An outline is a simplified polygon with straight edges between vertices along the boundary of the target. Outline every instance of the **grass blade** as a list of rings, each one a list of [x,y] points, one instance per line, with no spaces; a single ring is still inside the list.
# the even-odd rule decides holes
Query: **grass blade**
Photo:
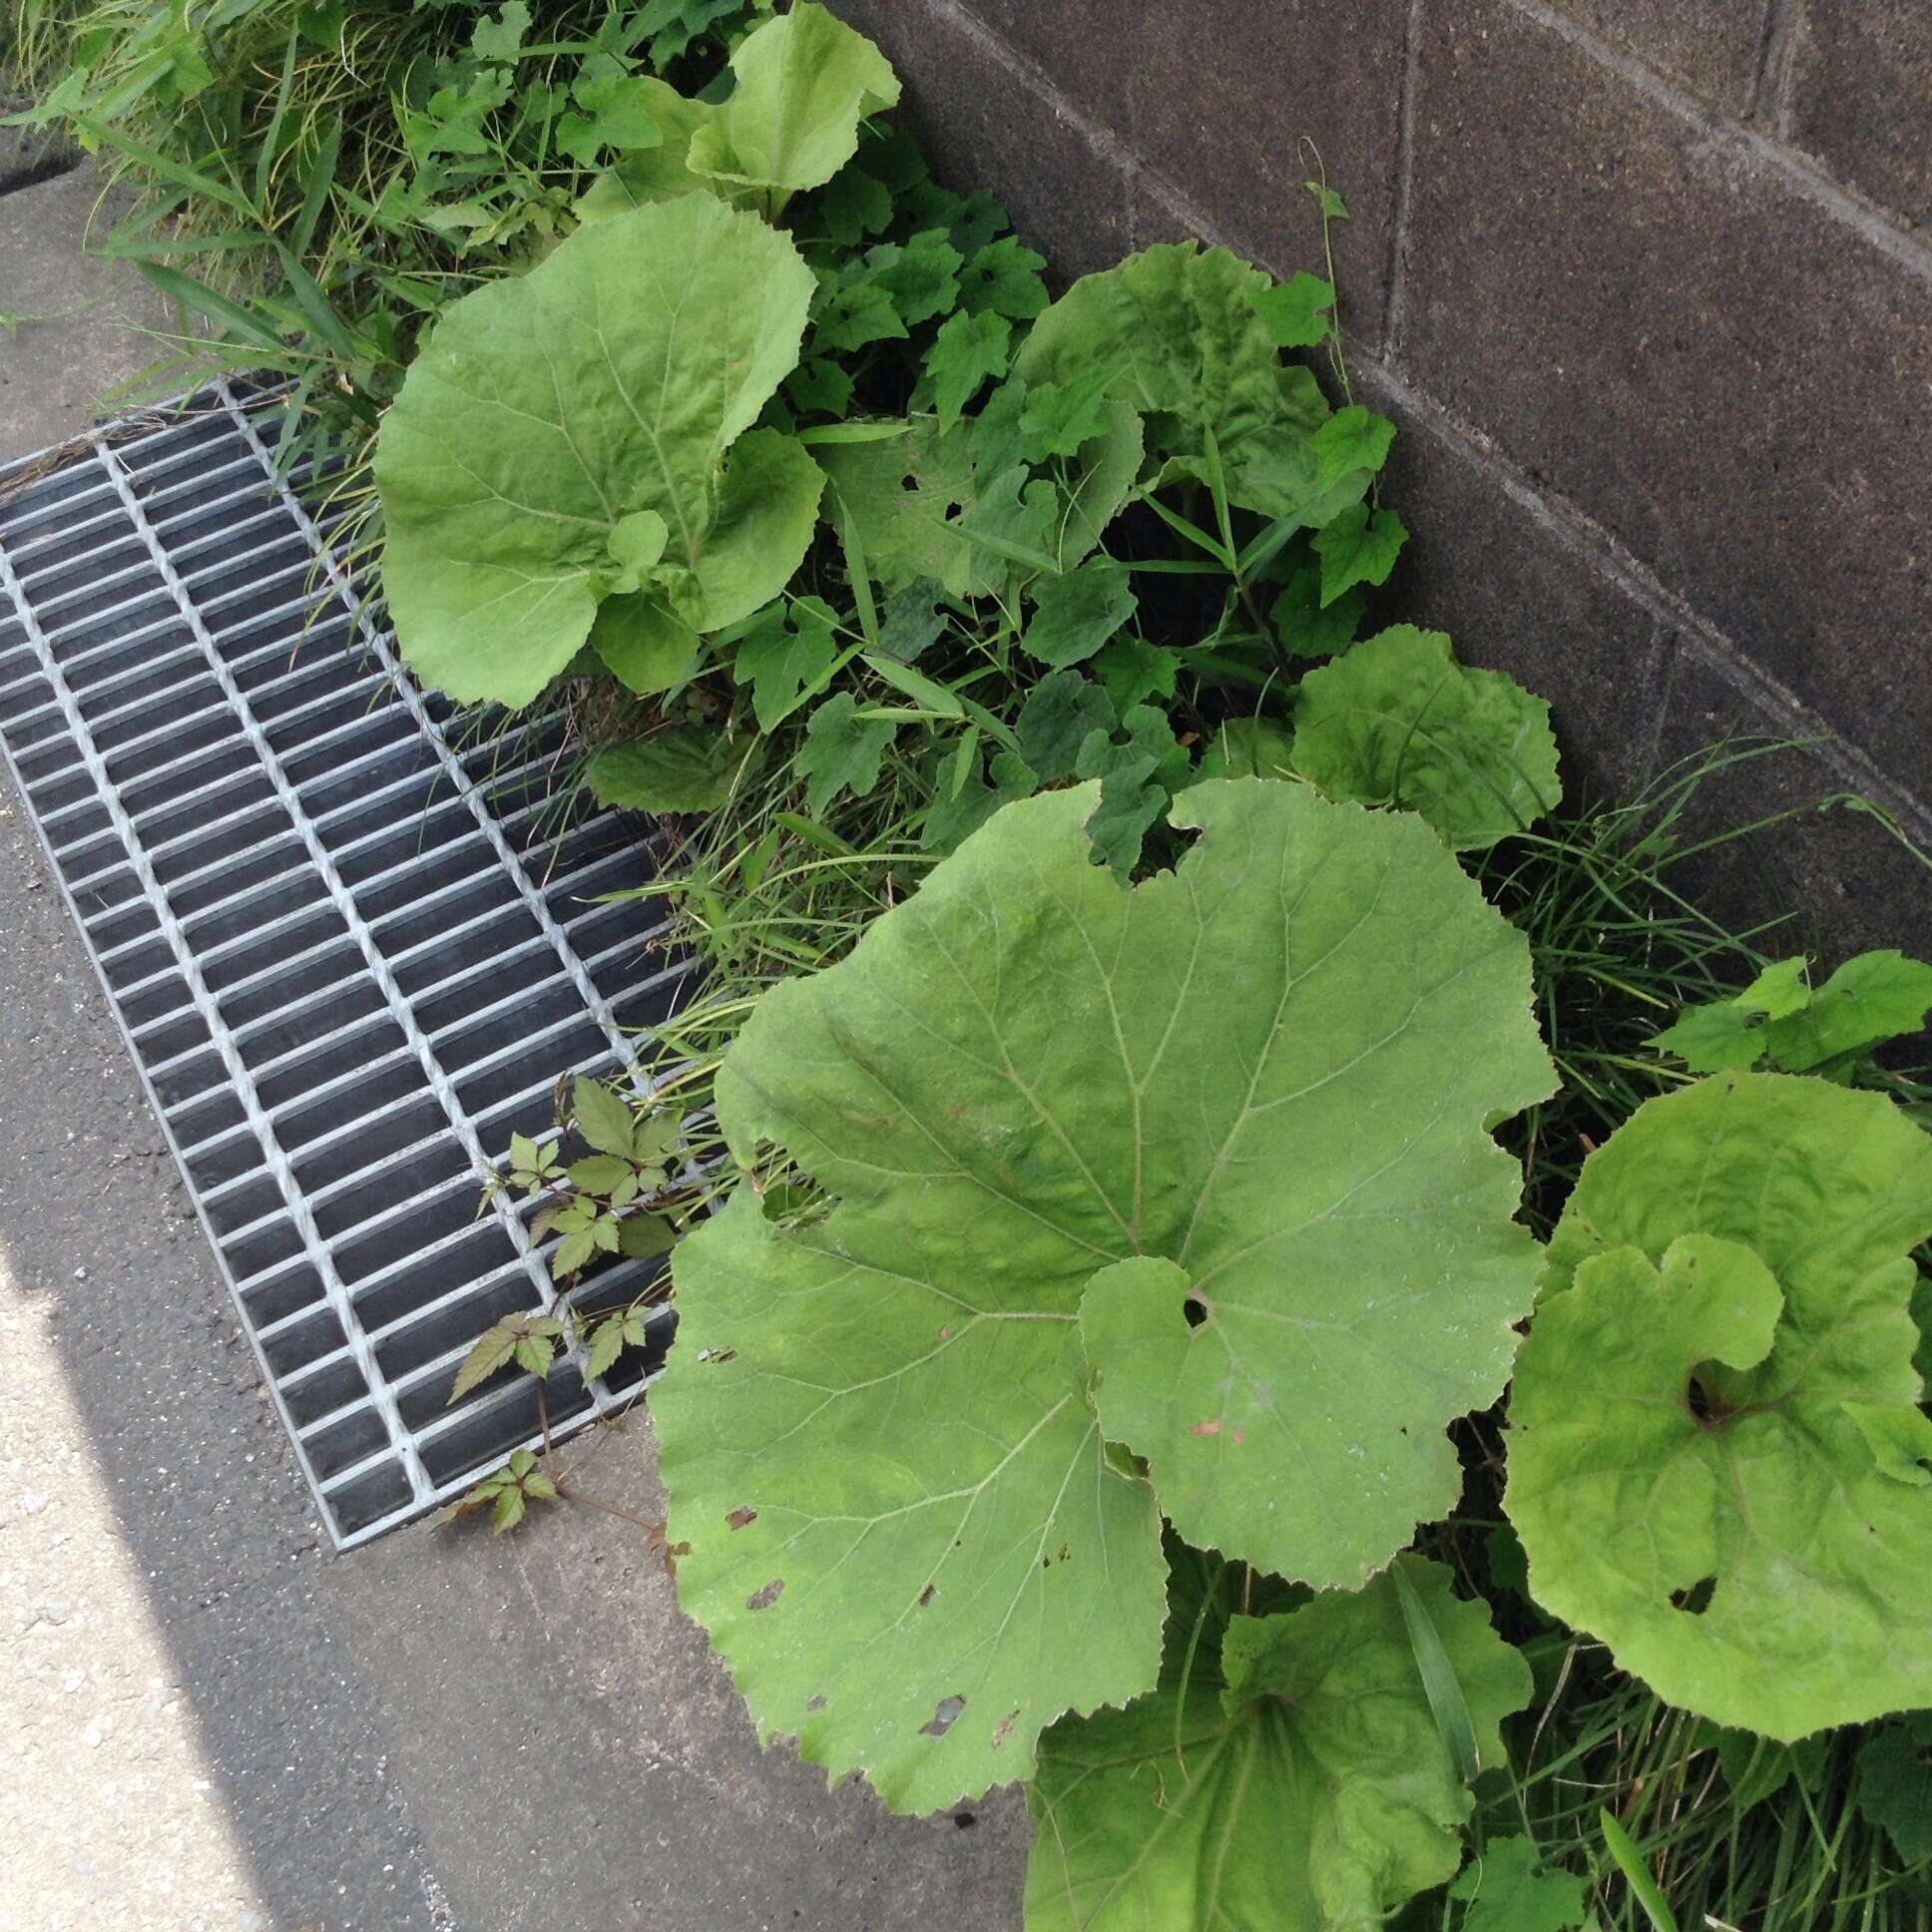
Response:
[[[1680,1932],[1676,1919],[1660,1887],[1627,1832],[1611,1811],[1606,1807],[1600,1810],[1600,1819],[1606,1845],[1655,1932]]]
[[[1462,1783],[1472,1784],[1482,1768],[1471,1715],[1463,1691],[1430,1614],[1398,1559],[1390,1572],[1402,1609],[1416,1663],[1435,1721]]]

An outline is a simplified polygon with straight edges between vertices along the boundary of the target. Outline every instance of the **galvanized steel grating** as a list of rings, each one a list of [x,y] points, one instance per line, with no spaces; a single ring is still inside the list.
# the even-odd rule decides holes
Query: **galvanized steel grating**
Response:
[[[0,470],[0,746],[64,887],[337,1547],[352,1546],[427,1509],[539,1434],[535,1383],[501,1379],[446,1407],[456,1362],[498,1315],[557,1304],[547,1251],[506,1197],[478,1214],[481,1171],[504,1162],[511,1133],[547,1126],[557,1077],[633,1067],[639,1042],[674,1009],[687,963],[672,949],[648,849],[621,820],[555,793],[559,726],[515,719],[474,739],[398,673],[390,638],[295,490],[274,474],[275,404],[220,384],[155,429],[109,428],[63,459]],[[650,1350],[588,1384],[573,1349],[545,1385],[551,1431],[563,1433],[630,1397],[663,1360],[670,1317],[661,1311]],[[654,1263],[620,1262],[584,1291],[601,1305],[638,1292]]]

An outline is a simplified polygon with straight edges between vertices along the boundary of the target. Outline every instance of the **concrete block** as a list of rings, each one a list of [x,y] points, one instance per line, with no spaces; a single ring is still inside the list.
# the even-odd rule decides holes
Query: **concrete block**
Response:
[[[1359,398],[1394,418],[1399,431],[1381,482],[1384,498],[1402,514],[1411,534],[1391,581],[1372,606],[1364,631],[1399,622],[1448,631],[1463,662],[1507,672],[1551,704],[1569,799],[1625,793],[1646,777],[1660,727],[1666,641],[1651,610],[1594,564],[1489,463],[1368,373],[1358,383]]]
[[[1398,368],[1497,444],[1534,485],[1570,501],[1828,724],[1905,781],[1922,781],[1932,728],[1932,493],[1925,488],[1925,451],[1932,446],[1932,281],[1855,222],[1838,218],[1745,144],[1672,110],[1501,0],[1470,0],[1425,14]]]
[[[1056,0],[1049,6],[1034,0],[962,0],[966,8],[1048,78],[1056,88],[1102,124],[1125,137],[1132,128],[1131,98],[1145,59],[1145,47],[1156,29],[1155,8],[1124,8],[1114,0]]]
[[[1759,58],[1766,32],[1767,0],[1555,0],[1555,7],[1715,107],[1740,117],[1750,108]]]
[[[1340,31],[1333,10],[1315,0],[1199,0],[1186,7],[1109,8],[1102,0],[1045,8],[1019,0],[968,0],[974,13],[996,29],[1063,94],[1121,138],[1146,173],[1135,188],[1133,245],[1180,239],[1203,228],[1278,272],[1321,267],[1320,224],[1304,183],[1317,172],[1313,148],[1354,216],[1334,236],[1346,324],[1366,349],[1379,342],[1393,209],[1406,0],[1365,0]]]
[[[1723,740],[1783,740],[1783,747],[1736,763],[1699,787],[1683,827],[1687,845],[1771,818],[1779,821],[1696,854],[1684,874],[1700,904],[1741,931],[1763,921],[1782,921],[1754,942],[1775,958],[1805,951],[1828,971],[1858,950],[1898,946],[1921,957],[1932,957],[1932,871],[1872,816],[1844,804],[1847,780],[1808,745],[1790,742],[1790,725],[1690,644],[1679,642],[1672,651],[1657,757],[1659,772]]]
[[[987,29],[974,27],[949,6],[929,0],[836,0],[839,15],[874,39],[892,61],[906,87],[900,115],[919,136],[940,179],[961,189],[986,188],[1006,204],[1020,238],[1049,257],[1056,287],[1092,269],[1112,266],[1129,248],[1129,196],[1124,158],[1110,151],[1078,117],[1058,109],[1042,96]]]
[[[1794,29],[1787,133],[1796,144],[1815,154],[1843,181],[1914,225],[1932,224],[1932,11],[1920,0],[1806,0]]]

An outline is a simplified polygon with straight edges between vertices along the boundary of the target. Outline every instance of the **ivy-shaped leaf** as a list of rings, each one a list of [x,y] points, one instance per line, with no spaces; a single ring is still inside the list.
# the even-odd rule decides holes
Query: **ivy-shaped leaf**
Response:
[[[1588,1162],[1551,1242],[1543,1298],[1515,1371],[1505,1507],[1523,1542],[1538,1603],[1608,1644],[1617,1662],[1673,1703],[1779,1740],[1932,1701],[1932,1487],[1887,1469],[1872,1427],[1920,1421],[1911,1249],[1932,1233],[1932,1141],[1886,1099],[1810,1079],[1733,1072],[1647,1102]]]
[[[1911,1867],[1932,1859],[1932,1710],[1916,1712],[1875,1731],[1861,1744],[1856,1761],[1858,1807],[1867,1820],[1886,1831],[1902,1863]]]
[[[894,209],[891,191],[887,184],[865,168],[863,154],[837,174],[814,199],[814,214],[825,238],[842,248],[857,248],[868,235],[882,234],[892,226]]]
[[[1453,1501],[1461,1478],[1446,1424],[1501,1391],[1535,1275],[1536,1245],[1514,1218],[1521,1175],[1488,1126],[1552,1091],[1552,1074],[1531,1019],[1528,949],[1419,820],[1331,804],[1305,787],[1245,779],[1191,788],[1173,821],[1200,833],[1175,870],[1128,890],[1091,858],[1092,784],[1005,806],[828,970],[774,987],[727,1055],[715,1087],[721,1130],[741,1163],[775,1141],[836,1205],[805,1226],[774,1225],[745,1185],[676,1252],[680,1340],[654,1403],[685,1604],[708,1627],[764,1731],[788,1731],[835,1775],[863,1767],[895,1809],[926,1809],[1031,1770],[1036,1734],[1061,1711],[1121,1701],[1154,1686],[1163,1611],[1161,1521],[1265,1568],[1325,1586],[1358,1585]],[[1115,1263],[1180,1277],[1122,1282],[1122,1320],[1107,1305]],[[1108,1445],[1119,1432],[1153,1477]]]
[[[703,195],[641,209],[573,236],[528,274],[498,278],[445,308],[384,419],[374,464],[385,516],[384,587],[404,656],[423,679],[457,697],[524,705],[566,667],[590,637],[601,601],[614,592],[643,600],[667,622],[709,631],[749,615],[781,591],[809,544],[823,477],[788,438],[750,427],[796,359],[814,280],[788,240]],[[664,520],[671,541],[647,588],[612,551],[612,537],[646,511]]]
[[[1089,660],[1134,617],[1138,603],[1127,566],[1110,560],[1090,560],[1071,572],[1041,578],[1035,588],[1035,609],[1024,633],[1024,647],[1031,655],[1056,670]]]
[[[1004,375],[1008,365],[1011,325],[1006,318],[987,309],[975,314],[963,312],[953,315],[942,325],[925,360],[942,432],[951,426],[987,380]]]
[[[515,61],[531,24],[531,10],[524,0],[506,0],[494,21],[485,15],[478,19],[472,33],[471,47],[478,60],[511,63]]]
[[[909,332],[888,289],[873,280],[858,280],[838,285],[826,293],[813,316],[813,350],[852,353],[878,340],[904,339]]]
[[[719,193],[723,186],[692,173],[688,159],[694,135],[710,121],[715,111],[709,104],[684,97],[676,89],[654,76],[638,75],[633,80],[632,111],[648,116],[659,136],[658,142],[629,151],[580,198],[575,211],[584,224],[599,224],[635,209],[699,192]]]
[[[867,795],[877,783],[881,759],[897,728],[890,720],[859,718],[854,696],[842,691],[816,708],[808,722],[805,741],[796,755],[796,768],[807,780],[808,809],[819,816],[835,796],[846,790],[859,797]]]
[[[1046,308],[1048,296],[1042,273],[1046,265],[1045,257],[1024,246],[1015,237],[1005,235],[976,252],[959,277],[959,305],[970,314],[988,310],[1017,321],[1029,320]]]
[[[1282,1616],[1231,1619],[1220,1655],[1224,1684],[1200,1671],[1185,1691],[1171,1686],[1120,1710],[1060,1722],[1042,1741],[1040,1768],[1028,1796],[1039,1825],[1027,1872],[1027,1932],[1366,1932],[1412,1896],[1451,1877],[1462,1857],[1462,1828],[1474,1806],[1436,1726],[1394,1584],[1384,1576],[1356,1595],[1328,1593]],[[1529,1666],[1490,1627],[1485,1605],[1456,1598],[1447,1568],[1412,1557],[1396,1559],[1427,1609],[1466,1701],[1484,1763],[1501,1762],[1500,1721],[1530,1699]]]
[[[599,749],[585,764],[585,781],[601,804],[655,814],[708,811],[724,803],[761,756],[761,740],[743,735],[734,740],[718,731],[692,726],[671,726],[646,737]]]
[[[1532,1839],[1521,1835],[1489,1838],[1480,1855],[1450,1885],[1447,1896],[1467,1904],[1459,1932],[1571,1932],[1585,1924],[1588,1908],[1583,1880],[1563,1871],[1540,1871],[1537,1847]]]
[[[1417,810],[1455,850],[1481,849],[1527,826],[1555,807],[1562,795],[1548,705],[1502,673],[1459,666],[1446,635],[1399,625],[1363,642],[1302,679],[1295,699],[1295,769],[1331,796]]]
[[[1932,1004],[1932,965],[1890,949],[1863,953],[1845,962],[1801,1004],[1771,1016],[1765,1033],[1770,1066],[1783,1072],[1808,1072],[1859,1055],[1888,1040],[1920,1033]]]
[[[1132,633],[1113,638],[1092,661],[1090,668],[1118,712],[1124,713],[1157,698],[1171,699],[1175,694],[1182,658],[1181,653],[1169,647],[1155,645]]]
[[[1386,582],[1409,533],[1398,514],[1385,506],[1370,512],[1368,505],[1355,502],[1328,520],[1313,539],[1313,547],[1321,561],[1321,604],[1325,610],[1358,584],[1379,586]]]
[[[1841,1078],[1860,1057],[1886,1041],[1919,1032],[1932,1005],[1932,966],[1891,949],[1857,955],[1840,966],[1822,986],[1812,989],[1803,955],[1772,963],[1734,997],[1686,1009],[1674,1024],[1654,1037],[1652,1045],[1683,1059],[1692,1072],[1706,1073],[1765,1064],[1773,1070],[1793,1073],[1821,1071]]]
[[[1365,591],[1357,585],[1326,606],[1322,602],[1319,564],[1304,566],[1292,572],[1270,610],[1270,620],[1284,649],[1294,656],[1313,658],[1329,657],[1347,649],[1355,637],[1368,600]]]
[[[1110,734],[1117,724],[1117,713],[1106,692],[1075,668],[1053,673],[1036,684],[1023,704],[1015,728],[1022,756],[1044,782],[1072,776],[1083,746],[1095,730]]]
[[[1068,383],[1047,382],[1023,391],[1024,407],[1020,421],[1026,457],[1034,461],[1076,454],[1081,445],[1102,434],[1106,426],[1107,391],[1117,372],[1103,365]]]
[[[1296,271],[1287,282],[1256,289],[1250,297],[1272,340],[1280,347],[1295,348],[1316,346],[1325,341],[1332,325],[1328,312],[1334,307],[1336,292],[1332,283],[1304,271]]]
[[[1353,403],[1335,412],[1314,432],[1309,444],[1316,459],[1318,488],[1326,492],[1358,471],[1367,476],[1380,470],[1396,434],[1393,422]]]
[[[837,659],[837,613],[819,599],[798,599],[788,610],[775,604],[739,642],[733,662],[733,680],[752,687],[752,709],[760,731],[770,734],[800,702],[819,688]]]
[[[913,236],[905,244],[885,243],[870,248],[865,257],[865,272],[869,283],[886,290],[899,317],[910,327],[949,312],[958,304],[963,257],[952,246],[944,230],[929,230]]]

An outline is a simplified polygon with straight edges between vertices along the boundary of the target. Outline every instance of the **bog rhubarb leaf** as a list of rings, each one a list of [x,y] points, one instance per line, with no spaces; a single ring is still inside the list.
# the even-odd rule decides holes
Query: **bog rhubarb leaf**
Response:
[[[1885,1098],[1809,1079],[1730,1072],[1648,1103],[1589,1160],[1551,1243],[1543,1295],[1513,1383],[1506,1506],[1528,1556],[1531,1593],[1546,1608],[1608,1644],[1616,1661],[1671,1702],[1779,1740],[1932,1702],[1932,1486],[1925,1483],[1911,1249],[1932,1233],[1932,1141]]]
[[[1527,947],[1418,820],[1329,803],[1306,787],[1252,779],[1197,785],[1175,804],[1174,823],[1200,833],[1175,870],[1128,890],[1092,858],[1093,784],[1006,805],[828,970],[777,985],[727,1055],[715,1090],[723,1133],[742,1163],[774,1143],[830,1204],[796,1226],[773,1222],[748,1185],[678,1250],[679,1345],[655,1403],[684,1603],[711,1631],[764,1730],[789,1732],[835,1775],[863,1768],[895,1809],[924,1809],[1030,1771],[1038,1731],[1062,1711],[1121,1701],[1154,1687],[1162,1615],[1161,1522],[1286,1577],[1355,1587],[1455,1499],[1460,1471],[1445,1425],[1501,1391],[1536,1273],[1536,1244],[1513,1219],[1521,1179],[1488,1127],[1552,1090],[1532,1017]]]
[[[1456,662],[1447,635],[1399,625],[1361,642],[1302,680],[1295,702],[1294,764],[1303,775],[1331,796],[1415,810],[1431,823],[1454,850],[1481,849],[1533,822],[1555,807],[1562,795],[1548,705],[1503,673],[1465,668]]]
[[[1184,1691],[1176,1681],[1124,1709],[1061,1722],[1042,1740],[1041,1767],[1028,1796],[1039,1827],[1027,1870],[1027,1932],[1369,1932],[1410,1897],[1453,1876],[1462,1857],[1462,1828],[1474,1806],[1436,1726],[1393,1580],[1384,1576],[1356,1595],[1328,1593],[1284,1615],[1230,1620],[1216,1673],[1199,1666]],[[1501,1763],[1500,1721],[1530,1699],[1529,1666],[1490,1627],[1485,1605],[1455,1597],[1446,1567],[1405,1556],[1397,1560],[1427,1610],[1468,1706],[1482,1763]]]
[[[801,560],[812,529],[823,477],[795,442],[751,424],[796,360],[814,279],[788,239],[705,196],[691,196],[580,231],[529,274],[495,280],[446,308],[383,422],[375,464],[385,517],[384,585],[403,654],[421,678],[458,698],[518,706],[531,701],[589,640],[605,598],[638,600],[610,620],[612,669],[656,689],[679,673],[678,633],[701,634],[744,618],[779,593]],[[664,523],[667,544],[656,563],[640,563],[647,515]]]

